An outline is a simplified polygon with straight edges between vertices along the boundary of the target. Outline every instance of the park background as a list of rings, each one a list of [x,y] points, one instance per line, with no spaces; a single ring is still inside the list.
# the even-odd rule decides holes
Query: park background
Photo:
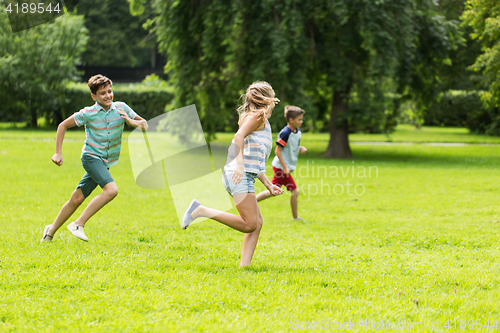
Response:
[[[498,163],[500,154],[499,69],[500,4],[492,0],[300,1],[129,1],[80,1],[74,10],[49,23],[13,34],[3,6],[0,16],[0,154],[1,166],[0,331],[292,331],[298,327],[333,328],[334,323],[362,321],[418,324],[412,330],[431,331],[498,327],[499,269]],[[180,107],[195,103],[208,142],[229,142],[237,126],[237,100],[251,82],[262,79],[271,83],[281,101],[270,118],[275,136],[284,125],[283,107],[292,103],[306,109],[302,143],[310,150],[299,158],[299,212],[308,223],[292,221],[287,195],[261,203],[264,227],[251,268],[238,269],[242,235],[212,222],[202,222],[185,231],[180,230],[169,191],[139,189],[133,180],[125,132],[121,160],[112,170],[121,194],[91,220],[86,231],[92,241],[83,244],[62,228],[51,244],[39,244],[43,227],[52,221],[84,172],[78,159],[85,135],[81,128],[68,131],[64,145],[64,167],[56,168],[50,160],[54,150],[57,123],[92,102],[84,80],[99,72],[114,79],[115,100],[123,100],[147,120]],[[346,183],[363,186],[363,194],[348,192]],[[356,331],[371,331],[370,327],[359,326]],[[428,325],[439,322],[437,329]]]

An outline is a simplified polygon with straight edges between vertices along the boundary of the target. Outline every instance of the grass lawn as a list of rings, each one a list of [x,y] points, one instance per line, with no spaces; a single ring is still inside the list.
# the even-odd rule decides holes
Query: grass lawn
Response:
[[[368,134],[358,133],[349,135],[350,142],[354,143],[359,142],[406,142],[421,143],[438,142],[451,143],[455,142],[464,143],[469,143],[500,144],[500,137],[496,137],[476,134],[470,134],[468,129],[464,128],[427,127],[417,129],[411,125],[402,124],[397,126],[396,131],[387,135],[385,134]],[[328,142],[329,138],[329,133],[303,133],[304,140],[311,143],[321,143]],[[233,133],[219,133],[216,140],[227,141],[231,141]],[[278,129],[274,129],[276,135],[279,131]]]
[[[390,146],[352,144],[354,160],[342,161],[322,158],[328,137],[323,134],[305,134],[301,143],[310,150],[301,156],[294,176],[300,188],[299,213],[308,223],[292,221],[288,194],[260,203],[264,225],[251,268],[238,269],[242,237],[240,233],[212,221],[201,222],[181,231],[169,191],[137,188],[133,179],[127,143],[123,144],[121,161],[110,170],[120,190],[118,197],[90,220],[85,231],[90,240],[87,244],[75,238],[63,226],[50,244],[40,244],[43,227],[52,221],[84,173],[79,158],[84,136],[84,131],[69,131],[63,148],[65,165],[57,167],[50,161],[55,145],[55,131],[0,130],[0,242],[0,331],[7,332],[288,332],[311,327],[332,329],[350,321],[350,331],[375,331],[383,322],[404,325],[414,331],[442,332],[487,325],[500,326],[499,229],[500,146],[480,146],[445,147],[418,145]],[[470,135],[462,129],[425,129],[429,135],[402,126],[391,137],[395,141],[440,141],[500,143],[500,138]],[[353,141],[383,140],[383,136],[351,135]],[[362,325],[361,320],[373,323]]]

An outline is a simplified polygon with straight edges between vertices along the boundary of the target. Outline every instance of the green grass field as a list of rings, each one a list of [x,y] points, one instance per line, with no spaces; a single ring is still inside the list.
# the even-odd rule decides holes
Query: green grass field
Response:
[[[121,161],[110,170],[120,190],[118,197],[89,221],[85,230],[90,240],[87,244],[75,238],[63,226],[50,244],[40,244],[43,227],[52,221],[84,173],[79,157],[84,137],[84,131],[69,131],[64,146],[64,165],[58,168],[50,161],[55,145],[55,132],[2,129],[0,133],[1,188],[0,195],[0,332],[258,332],[334,331],[349,320],[354,325],[342,331],[374,331],[380,323],[405,324],[408,331],[444,332],[487,325],[493,330],[500,325],[499,232],[500,145],[476,145],[453,147],[414,145],[381,146],[352,144],[354,159],[347,161],[331,160],[321,157],[329,138],[323,134],[305,134],[302,142],[310,151],[300,157],[295,177],[301,190],[299,213],[308,223],[292,221],[288,194],[260,203],[264,225],[251,268],[238,269],[243,234],[211,221],[198,223],[184,231],[180,228],[169,191],[143,189],[135,186],[126,141],[123,146]],[[421,133],[404,126],[391,135],[393,141],[500,143],[500,138],[471,135],[461,129],[426,128]],[[385,136],[357,134],[350,137],[354,141],[383,141]],[[371,321],[371,325],[361,325],[360,320]]]

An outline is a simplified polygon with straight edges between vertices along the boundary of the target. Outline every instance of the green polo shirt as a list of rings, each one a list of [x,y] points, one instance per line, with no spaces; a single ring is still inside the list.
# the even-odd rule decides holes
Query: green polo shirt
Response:
[[[86,107],[73,115],[75,122],[78,127],[85,126],[86,138],[82,151],[82,155],[94,156],[103,160],[103,161],[108,168],[117,163],[119,159],[121,149],[122,137],[125,121],[117,111],[119,109],[124,110],[131,119],[134,119],[137,115],[128,105],[122,102],[113,102],[108,111],[105,111],[103,107],[96,102],[93,106]]]

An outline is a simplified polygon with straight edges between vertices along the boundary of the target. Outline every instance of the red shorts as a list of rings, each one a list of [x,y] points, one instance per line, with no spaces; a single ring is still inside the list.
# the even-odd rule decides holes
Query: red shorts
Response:
[[[272,180],[272,184],[280,187],[285,186],[288,191],[292,191],[297,188],[297,187],[291,175],[292,174],[285,175],[287,174],[284,174],[283,170],[273,167],[274,173],[274,175]]]

